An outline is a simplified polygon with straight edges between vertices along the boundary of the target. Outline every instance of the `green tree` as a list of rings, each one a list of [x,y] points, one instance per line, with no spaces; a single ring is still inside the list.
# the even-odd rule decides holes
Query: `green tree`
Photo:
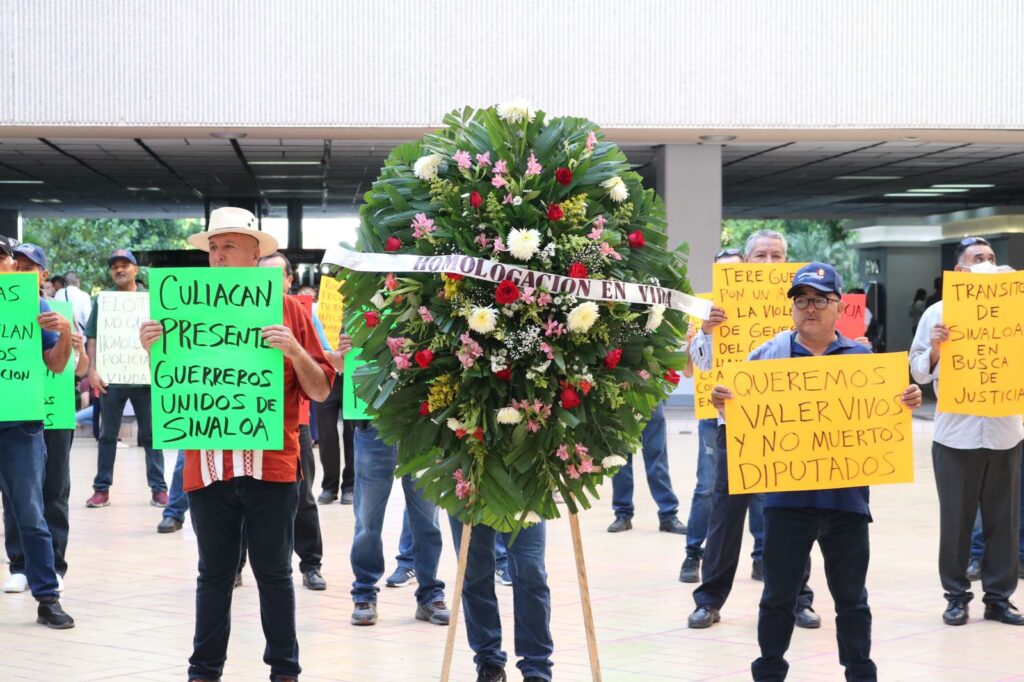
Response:
[[[63,273],[74,269],[79,275],[85,291],[102,289],[110,283],[107,262],[110,253],[119,248],[127,248],[138,251],[186,248],[186,236],[200,229],[200,221],[192,219],[178,220],[66,219],[51,219],[31,218],[24,221],[24,241],[37,244],[46,249],[50,273]]]
[[[862,286],[858,269],[858,253],[852,246],[856,241],[856,235],[845,227],[843,221],[837,220],[724,220],[722,224],[722,248],[743,248],[747,237],[755,231],[764,229],[776,231],[786,236],[790,261],[799,262],[819,261],[831,264],[843,278],[846,290]]]

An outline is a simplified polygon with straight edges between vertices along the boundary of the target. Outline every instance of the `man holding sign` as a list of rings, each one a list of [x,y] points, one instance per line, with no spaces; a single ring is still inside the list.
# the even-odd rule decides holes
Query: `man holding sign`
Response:
[[[1019,559],[1017,547],[1020,517],[1022,419],[1024,403],[1019,397],[1007,399],[1004,391],[985,392],[1000,380],[1019,380],[1020,373],[1011,371],[1009,363],[1020,361],[1021,323],[1008,320],[1019,313],[1019,277],[988,274],[965,274],[995,269],[996,255],[986,239],[972,237],[962,240],[956,250],[955,272],[946,274],[942,299],[928,308],[922,316],[910,352],[910,369],[918,383],[934,382],[940,401],[936,411],[932,455],[940,508],[939,574],[948,604],[942,619],[948,625],[964,625],[969,620],[968,605],[973,598],[967,573],[973,524],[980,505],[986,548],[980,565],[985,605],[984,618],[1014,625],[1024,625],[1024,616],[1009,600],[1017,587]],[[969,400],[960,401],[972,379],[976,385]],[[943,366],[943,394],[938,391],[940,354]]]
[[[836,624],[840,658],[848,680],[877,680],[877,669],[870,657],[871,617],[865,586],[869,555],[868,524],[871,520],[867,487],[849,487],[834,489],[817,489],[804,492],[772,492],[765,496],[764,587],[759,610],[758,634],[761,656],[751,664],[754,680],[785,680],[789,665],[783,658],[789,646],[795,621],[794,612],[805,575],[811,548],[816,540],[824,557],[826,578],[836,606]],[[843,355],[871,354],[870,349],[835,332],[842,309],[842,279],[831,265],[813,262],[796,271],[788,295],[792,300],[792,314],[795,331],[783,331],[751,353],[749,360],[765,360]],[[902,390],[899,402],[912,409],[921,405],[921,391],[915,384]],[[822,421],[829,421],[826,401],[816,401],[810,415],[799,413],[797,419],[811,421],[818,415]],[[717,385],[711,395],[717,408],[723,409],[734,394],[728,387]],[[787,371],[782,385],[798,379],[798,372]],[[808,442],[800,447],[812,448]],[[783,415],[775,415],[783,423]]]
[[[14,245],[8,237],[0,237],[0,308],[3,312],[0,333],[3,345],[0,355],[0,390],[7,401],[3,415],[10,418],[18,407],[25,409],[16,420],[0,421],[0,489],[8,502],[18,529],[25,558],[25,576],[33,597],[38,601],[37,622],[55,629],[74,628],[74,620],[60,607],[57,575],[54,565],[52,538],[44,519],[43,482],[45,455],[43,448],[43,366],[56,374],[64,370],[71,353],[71,324],[51,309],[38,294],[39,280],[30,274],[11,274],[15,268]],[[37,400],[25,402],[26,395],[35,395]]]
[[[272,678],[278,682],[294,682],[300,673],[291,560],[294,544],[294,523],[299,495],[300,457],[298,434],[300,399],[323,400],[329,393],[334,370],[324,356],[308,313],[299,302],[283,296],[283,324],[266,325],[259,329],[260,347],[277,349],[283,354],[283,448],[276,450],[220,450],[212,443],[203,450],[185,449],[184,479],[199,553],[194,648],[188,673],[190,681],[220,680],[227,654],[232,593],[240,557],[243,531],[248,542],[248,553],[260,593],[261,615],[266,641],[264,660],[270,665]],[[206,231],[189,236],[190,244],[209,253],[209,265],[214,268],[236,267],[238,277],[258,264],[259,258],[277,251],[276,239],[258,229],[256,217],[244,209],[230,207],[213,210]],[[178,329],[166,331],[159,321],[145,321],[140,328],[140,340],[147,351],[165,358],[184,333],[185,320],[172,320]],[[262,299],[238,288],[216,287],[210,302],[258,309]],[[228,373],[212,383],[240,381],[242,370],[225,369]],[[195,379],[195,391],[214,390],[205,380]],[[188,355],[203,355],[202,349],[179,352]],[[266,388],[264,400],[273,394],[274,386]],[[200,334],[207,342],[214,334],[209,331]]]

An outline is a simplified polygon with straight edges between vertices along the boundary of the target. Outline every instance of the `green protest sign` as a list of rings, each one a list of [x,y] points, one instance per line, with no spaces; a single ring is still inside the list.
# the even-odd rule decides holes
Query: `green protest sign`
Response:
[[[38,290],[40,277],[35,273],[0,274],[0,414],[5,421],[38,421],[44,418],[44,379],[45,367],[42,356],[41,330],[37,320],[40,310]]]
[[[353,348],[345,355],[345,369],[343,375],[343,390],[342,415],[344,419],[364,420],[373,418],[366,413],[367,404],[356,396],[353,381],[353,376],[357,368],[366,364],[360,357],[360,349]]]
[[[45,408],[44,429],[51,430],[74,429],[76,425],[75,417],[76,413],[76,399],[74,366],[77,358],[73,352],[63,372],[56,374],[45,368],[44,383],[44,404]],[[70,302],[52,300],[48,302],[52,310],[64,317],[73,325],[73,310]]]
[[[283,324],[282,272],[280,268],[174,268],[150,270],[150,317],[163,325],[164,335],[150,348],[154,447],[183,449],[280,450],[284,443],[284,360],[281,351],[267,347],[260,332],[264,326]]]

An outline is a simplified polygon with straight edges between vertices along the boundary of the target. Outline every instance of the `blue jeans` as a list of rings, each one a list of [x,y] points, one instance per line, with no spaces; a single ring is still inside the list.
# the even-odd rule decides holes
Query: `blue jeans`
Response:
[[[382,531],[387,502],[393,486],[398,460],[396,447],[384,444],[373,427],[358,427],[354,433],[355,466],[354,508],[355,514],[355,532],[351,546],[350,559],[355,579],[351,592],[354,602],[376,602],[379,589],[376,585],[384,574],[385,566],[382,542]],[[439,529],[437,507],[424,499],[416,489],[412,476],[401,477],[415,550],[413,555],[418,585],[415,596],[418,604],[423,605],[444,600],[444,583],[436,577],[441,549],[441,534]]]
[[[184,522],[185,514],[189,508],[188,496],[184,493],[183,486],[183,470],[185,459],[184,451],[179,449],[172,477],[168,503],[163,512],[163,518],[173,518],[180,522]]]
[[[698,421],[698,449],[696,483],[692,496],[691,506],[687,524],[686,555],[699,558],[703,556],[703,545],[707,535],[711,508],[711,501],[716,473],[715,441],[717,436],[717,419],[703,419]]]
[[[977,514],[972,535],[970,553],[972,559],[980,559],[984,552],[985,543],[984,542],[980,508]],[[1024,484],[1021,485],[1021,505],[1019,539],[1019,556],[1022,563],[1024,563]],[[1024,457],[1022,457],[1022,480],[1024,480]]]
[[[403,516],[403,522],[399,545],[399,552],[396,556],[398,568],[409,570],[414,569],[414,557],[415,547],[411,531],[409,527],[408,512],[406,511]],[[507,550],[503,534],[497,533],[495,539],[496,570],[504,571],[508,568]]]
[[[298,676],[300,672],[296,631],[296,612],[291,560],[294,536],[294,522],[298,501],[298,484],[260,481],[248,476],[217,483],[189,493],[192,525],[196,535],[199,553],[194,650],[189,660],[188,676],[220,680],[226,659],[231,620],[231,604],[235,577],[239,566],[243,533],[247,537],[249,558],[259,591],[261,621],[266,642],[264,661],[271,667],[271,676]],[[256,532],[242,531],[246,527]]]
[[[659,520],[664,521],[677,516],[678,510],[678,499],[672,489],[668,465],[667,436],[663,402],[656,407],[642,434],[642,449],[648,485],[659,510]],[[634,513],[633,496],[634,484],[632,454],[627,459],[627,464],[620,468],[612,480],[613,493],[612,506],[616,517],[631,519]]]
[[[100,401],[101,421],[98,448],[97,473],[92,487],[97,491],[107,491],[112,484],[117,442],[125,405],[130,400],[135,414],[138,432],[138,444],[145,449],[147,480],[152,492],[167,492],[167,487],[164,477],[163,451],[154,451],[152,445],[151,390],[149,386],[110,385]]]
[[[524,677],[535,676],[551,681],[553,642],[550,630],[550,594],[545,567],[546,523],[522,528],[515,541],[510,543],[511,533],[496,533],[492,527],[473,525],[462,597],[468,641],[475,654],[474,659],[478,672],[486,665],[504,667],[508,656],[502,649],[502,631],[494,577],[496,568],[495,535],[502,537],[507,547],[508,565],[513,585],[514,631],[515,654],[521,660],[516,664]],[[462,524],[452,516],[451,523],[457,551],[461,542]]]
[[[870,657],[872,616],[868,604],[865,583],[870,551],[868,528],[869,516],[852,512],[807,508],[774,507],[765,510],[764,586],[759,609],[758,634],[761,655],[751,666],[754,681],[784,681],[789,667],[784,657],[790,643],[795,622],[794,611],[798,602],[812,545],[817,541],[823,555],[826,579],[836,607],[836,632],[840,662],[845,669],[847,681],[867,682],[877,680],[877,669]]]
[[[42,421],[34,422],[6,422],[0,425],[0,488],[17,528],[25,563],[24,570],[31,593],[36,599],[58,597],[52,538],[44,518],[43,484],[45,463]]]

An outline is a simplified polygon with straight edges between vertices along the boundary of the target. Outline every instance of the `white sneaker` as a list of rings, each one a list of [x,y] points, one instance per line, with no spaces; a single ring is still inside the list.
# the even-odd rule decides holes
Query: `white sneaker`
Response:
[[[14,573],[4,583],[3,589],[5,593],[20,593],[26,591],[28,587],[27,579],[25,575],[20,573]]]
[[[63,592],[64,590],[64,582],[60,574],[56,574],[57,582],[58,586],[57,591],[59,592]]]

